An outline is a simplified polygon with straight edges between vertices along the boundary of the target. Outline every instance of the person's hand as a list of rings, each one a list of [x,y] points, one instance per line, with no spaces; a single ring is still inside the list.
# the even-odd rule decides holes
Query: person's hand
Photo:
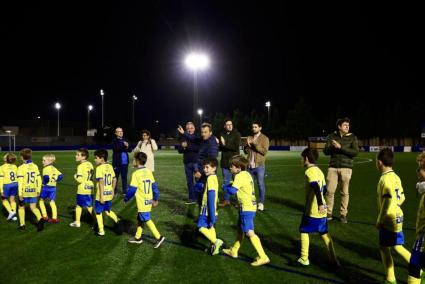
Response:
[[[326,206],[324,205],[320,205],[318,209],[319,213],[319,214],[323,214],[326,213],[327,209],[326,211]]]
[[[152,207],[157,207],[159,203],[156,199],[156,202],[155,199],[152,203]]]
[[[180,134],[184,134],[184,130],[182,126],[180,124],[177,129],[177,130]]]
[[[253,138],[252,137],[248,137],[247,140],[247,145],[251,147],[251,145],[253,142]]]
[[[196,180],[197,179],[201,178],[202,175],[201,174],[199,171],[197,171],[194,176],[195,176]]]
[[[123,143],[126,148],[128,148],[129,144],[128,142],[124,141]]]
[[[225,145],[225,141],[224,137],[221,136],[220,139],[222,145],[224,146]]]
[[[181,144],[183,148],[187,148],[188,144],[186,141],[183,141]]]
[[[335,140],[332,140],[332,145],[337,149],[341,149],[341,144]]]

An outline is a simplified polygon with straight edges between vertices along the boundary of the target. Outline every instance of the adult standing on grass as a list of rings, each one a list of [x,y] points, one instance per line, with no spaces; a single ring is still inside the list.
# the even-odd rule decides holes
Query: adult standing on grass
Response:
[[[195,165],[198,159],[199,145],[200,141],[199,136],[195,134],[195,126],[193,122],[187,122],[185,126],[186,130],[185,132],[180,124],[177,129],[180,135],[180,143],[178,147],[178,152],[183,155],[183,160],[188,191],[188,199],[186,204],[196,204],[196,196],[194,179],[195,169]]]
[[[244,152],[248,155],[249,167],[249,171],[251,174],[257,181],[259,189],[259,196],[258,211],[264,211],[265,195],[265,190],[266,192],[264,177],[265,179],[265,161],[269,146],[269,138],[261,132],[262,126],[260,122],[254,121],[252,124],[252,131],[253,135],[247,137],[247,141],[244,147]]]
[[[129,160],[128,152],[130,152],[129,144],[123,137],[123,130],[120,126],[115,129],[115,137],[112,141],[113,158],[112,165],[116,176],[117,182],[118,180],[121,174],[122,186],[122,194],[125,195],[127,191],[127,179]],[[116,195],[118,193],[117,186],[118,182],[117,183],[114,190]]]
[[[154,172],[155,167],[154,156],[154,151],[158,151],[158,147],[157,144],[155,140],[151,138],[151,134],[150,131],[146,130],[142,130],[142,140],[139,141],[137,145],[133,150],[134,154],[136,154],[140,152],[144,152],[147,156],[147,160],[145,164],[145,167],[149,169],[150,171]]]
[[[332,214],[334,203],[334,195],[339,182],[341,184],[341,188],[340,192],[341,196],[340,215],[340,221],[343,223],[347,223],[347,219],[349,199],[349,185],[352,174],[353,162],[353,158],[358,155],[359,150],[357,137],[353,134],[349,132],[350,128],[350,119],[346,117],[336,120],[337,131],[328,135],[324,150],[324,154],[330,156],[330,160],[327,177],[327,191],[326,195],[327,215],[328,220],[332,220]]]
[[[234,127],[231,119],[225,119],[224,130],[220,134],[220,141],[221,159],[220,163],[224,180],[223,184],[226,186],[230,183],[232,178],[232,174],[230,170],[230,159],[234,156],[239,155],[240,150],[241,136],[240,134]],[[223,207],[230,205],[230,195],[225,191],[223,202],[218,206]]]

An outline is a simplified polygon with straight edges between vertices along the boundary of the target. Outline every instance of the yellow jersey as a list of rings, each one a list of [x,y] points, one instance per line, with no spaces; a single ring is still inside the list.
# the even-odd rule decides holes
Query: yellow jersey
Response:
[[[96,200],[100,202],[100,194],[99,181],[102,180],[104,181],[104,192],[103,190],[104,201],[111,201],[113,198],[114,190],[113,185],[113,181],[115,178],[115,174],[113,168],[110,164],[105,163],[100,165],[96,168],[96,170],[97,190],[96,195]]]
[[[14,164],[10,164],[6,163],[1,166],[0,167],[0,189],[2,189],[2,185],[5,185],[18,182],[17,173],[17,166]]]
[[[420,200],[418,209],[417,213],[416,226],[416,233],[417,235],[425,233],[425,193],[422,193],[420,196]]]
[[[52,187],[56,187],[57,183],[57,182],[61,180],[63,176],[61,172],[55,167],[52,165],[48,165],[43,168],[42,175],[43,184]]]
[[[305,210],[304,215],[315,218],[322,218],[326,217],[326,212],[320,215],[318,208],[318,204],[315,192],[311,184],[316,182],[319,186],[323,205],[326,205],[325,199],[323,195],[324,190],[326,186],[325,178],[323,173],[320,168],[316,166],[313,166],[306,169],[305,174],[305,194],[306,199],[305,206]]]
[[[156,186],[154,177],[152,173],[147,167],[142,167],[135,170],[132,175],[130,186],[136,188],[136,194],[135,192],[136,201],[138,212],[150,212],[152,208],[152,204],[155,190],[158,195],[157,187]]]
[[[25,163],[18,167],[17,173],[19,189],[18,190],[20,197],[29,198],[38,197],[41,190],[42,183],[40,173],[37,165],[30,160],[25,162]]]
[[[91,195],[94,188],[94,184],[92,178],[93,178],[94,168],[91,162],[87,161],[83,161],[78,165],[77,169],[77,173],[74,175],[74,179],[79,183],[77,191],[77,194],[84,195]]]
[[[237,189],[236,197],[237,195],[238,202],[240,206],[240,211],[247,212],[256,212],[257,208],[254,183],[252,177],[250,173],[246,171],[242,171],[235,175],[234,180],[231,186]]]
[[[403,217],[403,212],[401,206],[405,199],[405,197],[401,181],[395,172],[391,170],[386,172],[382,174],[377,187],[377,199],[378,211],[379,213],[377,223],[382,223],[384,229],[393,232],[398,232],[402,231]],[[389,204],[388,208],[383,208],[383,204],[386,199],[388,199]]]
[[[218,196],[218,181],[217,177],[214,173],[213,175],[209,175],[207,178],[205,189],[203,195],[201,208],[200,215],[208,216],[208,192],[214,191],[215,195],[214,202],[214,208],[215,216],[219,215],[218,214],[217,210]]]

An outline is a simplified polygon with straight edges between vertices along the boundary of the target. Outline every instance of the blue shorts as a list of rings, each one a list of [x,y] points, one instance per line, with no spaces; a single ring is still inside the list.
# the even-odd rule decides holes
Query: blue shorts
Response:
[[[243,232],[246,233],[251,230],[254,230],[254,218],[256,213],[255,212],[241,211],[239,213],[239,217],[238,224]]]
[[[77,194],[76,198],[76,202],[78,206],[83,207],[92,207],[93,205],[92,195],[89,195]]]
[[[409,265],[415,266],[421,268],[425,268],[425,252],[421,251],[422,249],[424,238],[425,235],[423,234],[422,234],[418,236],[414,244],[411,254]]]
[[[112,207],[112,201],[105,201],[104,204],[102,204],[98,201],[96,199],[95,204],[95,210],[96,214],[100,214],[105,211],[110,211]]]
[[[12,183],[3,185],[3,195],[6,199],[7,198],[11,196],[16,196],[18,191],[18,183],[16,182]]]
[[[217,217],[216,215],[215,222],[211,222],[208,217],[209,216],[203,215],[199,215],[198,221],[197,223],[197,227],[199,228],[206,227],[204,228],[209,228],[213,227],[216,221],[217,221]]]
[[[38,199],[37,197],[31,197],[27,198],[22,198],[24,199],[23,202],[25,204],[37,203]]]
[[[327,219],[326,217],[320,218],[316,218],[304,215],[303,214],[299,230],[300,233],[318,233],[323,235],[324,234],[328,233],[328,224]]]
[[[56,198],[56,188],[54,187],[42,187],[40,195],[41,200],[42,199],[49,199],[54,201]]]
[[[379,232],[379,245],[385,247],[389,247],[397,245],[403,245],[404,243],[404,235],[402,231],[398,232],[392,232],[385,229],[380,229]]]
[[[142,222],[146,222],[150,220],[151,218],[151,213],[149,212],[138,212],[138,213],[137,217],[138,221]]]

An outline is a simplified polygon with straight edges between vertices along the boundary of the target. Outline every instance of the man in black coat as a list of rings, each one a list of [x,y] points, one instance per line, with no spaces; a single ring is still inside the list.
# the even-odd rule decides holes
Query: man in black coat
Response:
[[[129,161],[129,157],[128,152],[130,152],[129,144],[123,137],[123,128],[119,127],[115,129],[115,133],[116,137],[112,140],[112,144],[113,156],[112,163],[115,173],[117,182],[121,174],[122,186],[122,193],[124,196],[127,192],[127,178]],[[118,181],[115,190],[115,194],[118,194],[117,189]]]

